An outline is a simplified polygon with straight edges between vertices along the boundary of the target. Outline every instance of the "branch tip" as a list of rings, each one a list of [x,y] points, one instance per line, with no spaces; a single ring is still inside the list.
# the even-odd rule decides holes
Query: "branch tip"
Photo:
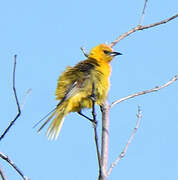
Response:
[[[8,126],[0,137],[0,142],[2,139],[7,133],[15,122],[19,117],[21,114],[21,110],[18,99],[16,91],[15,82],[16,67],[16,59],[17,55],[14,55],[14,62],[13,73],[12,77],[13,75],[12,79],[13,83],[13,87],[12,87],[14,94],[15,99],[18,111],[17,114],[14,119],[10,122],[9,126]]]
[[[0,157],[13,167],[21,177],[25,180],[29,180],[30,179],[25,176],[24,175],[22,172],[10,158],[6,155],[0,152]]]
[[[175,76],[169,81],[161,86],[156,86],[155,88],[146,90],[139,92],[138,92],[134,94],[132,94],[128,96],[121,98],[117,100],[112,103],[111,102],[110,108],[117,104],[129,99],[134,98],[134,97],[146,94],[153,92],[159,91],[160,90],[170,85],[175,82],[178,78],[177,74],[176,76]]]
[[[114,46],[123,39],[133,33],[137,31],[138,31],[154,27],[159,25],[164,24],[178,17],[178,14],[175,14],[175,15],[161,21],[151,24],[143,26],[139,23],[137,26],[131,29],[127,32],[121,35],[115,40],[112,42],[111,42],[110,46],[112,47]]]
[[[113,163],[111,163],[110,167],[107,172],[107,177],[110,175],[113,169],[126,154],[129,146],[131,143],[137,131],[137,130],[139,127],[142,116],[141,114],[141,110],[140,106],[138,106],[137,119],[137,121],[135,127],[134,127],[132,132],[123,150]]]

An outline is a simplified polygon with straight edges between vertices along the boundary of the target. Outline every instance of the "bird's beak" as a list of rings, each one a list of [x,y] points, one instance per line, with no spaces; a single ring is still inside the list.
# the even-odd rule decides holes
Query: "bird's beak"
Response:
[[[122,55],[122,53],[116,52],[111,52],[110,54],[111,56],[115,56]]]

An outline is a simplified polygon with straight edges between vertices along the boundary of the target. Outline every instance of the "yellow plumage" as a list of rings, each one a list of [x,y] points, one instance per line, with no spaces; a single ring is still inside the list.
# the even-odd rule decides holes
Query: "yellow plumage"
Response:
[[[45,126],[48,121],[54,118],[47,131],[47,135],[49,139],[56,139],[58,136],[64,120],[64,118],[68,113],[73,112],[80,112],[84,108],[92,108],[92,102],[90,98],[92,92],[93,82],[95,86],[94,93],[96,97],[96,104],[101,105],[104,101],[106,99],[109,88],[109,78],[111,70],[110,63],[114,56],[119,55],[121,53],[114,52],[112,48],[108,45],[104,44],[100,44],[92,49],[89,54],[87,59],[78,63],[73,67],[67,67],[65,71],[61,75],[58,80],[56,91],[56,99],[60,101],[55,110],[51,115],[40,128],[39,131]]]

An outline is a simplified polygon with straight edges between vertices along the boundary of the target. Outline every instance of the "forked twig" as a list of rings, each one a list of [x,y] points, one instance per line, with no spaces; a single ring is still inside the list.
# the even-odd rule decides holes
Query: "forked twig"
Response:
[[[130,136],[128,141],[125,146],[122,152],[121,153],[111,165],[107,172],[107,177],[110,175],[113,169],[118,163],[125,155],[128,149],[128,148],[132,141],[134,136],[135,136],[136,132],[139,127],[142,116],[142,113],[140,107],[138,107],[138,109],[137,120],[136,125],[132,132],[131,136]]]
[[[18,99],[15,86],[15,79],[16,65],[16,61],[17,55],[14,55],[14,61],[13,76],[13,90],[15,98],[16,103],[18,111],[18,112],[14,119],[10,122],[9,126],[8,126],[0,137],[0,141],[1,141],[3,137],[4,137],[11,127],[15,122],[21,114],[21,110]]]
[[[25,177],[21,171],[9,157],[0,152],[0,157],[11,165],[18,173],[24,180],[28,180],[30,179],[26,177],[26,175]]]
[[[9,126],[8,126],[0,137],[0,142],[2,139],[6,134],[18,118],[21,114],[21,110],[22,110],[25,104],[27,98],[31,92],[31,89],[28,89],[25,96],[23,101],[21,107],[20,107],[16,91],[15,85],[15,81],[16,65],[16,61],[17,55],[14,55],[14,60],[13,75],[13,90],[14,94],[17,107],[18,111],[18,112],[14,119],[10,122]]]
[[[178,79],[178,76],[177,75],[174,77],[169,81],[161,86],[156,86],[155,88],[139,92],[138,92],[134,94],[132,94],[128,96],[121,98],[120,99],[113,102],[113,103],[109,106],[112,107],[117,104],[123,101],[127,100],[131,98],[135,98],[134,97],[149,93],[154,92],[155,92],[166,87],[170,85]]]
[[[177,14],[173,16],[164,20],[151,24],[143,26],[141,25],[139,25],[133,28],[127,32],[123,34],[120,36],[110,44],[111,47],[115,46],[117,43],[126,37],[133,33],[137,31],[146,29],[160,25],[168,22],[178,17],[178,14]]]

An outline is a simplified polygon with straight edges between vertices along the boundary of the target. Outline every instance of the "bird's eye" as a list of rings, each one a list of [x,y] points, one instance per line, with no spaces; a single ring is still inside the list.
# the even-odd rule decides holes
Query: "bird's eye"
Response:
[[[107,55],[110,55],[111,52],[106,50],[102,51]]]

